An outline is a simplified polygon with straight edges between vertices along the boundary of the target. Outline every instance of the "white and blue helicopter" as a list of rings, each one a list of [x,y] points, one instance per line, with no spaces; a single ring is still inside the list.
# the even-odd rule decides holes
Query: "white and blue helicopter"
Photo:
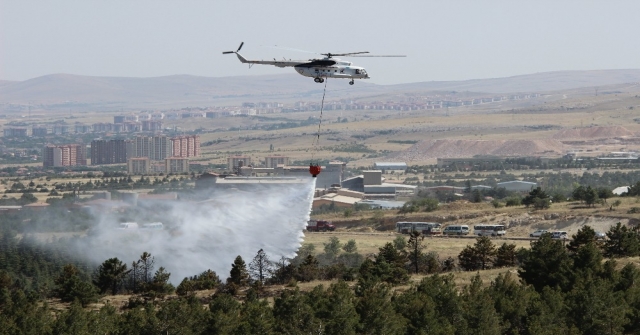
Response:
[[[226,51],[222,54],[235,54],[242,63],[248,63],[250,68],[253,64],[272,65],[283,68],[286,67],[293,67],[301,75],[308,77],[312,77],[316,83],[323,83],[325,78],[336,78],[351,79],[349,84],[353,85],[355,79],[368,79],[370,78],[367,72],[363,67],[353,66],[351,62],[339,59],[333,56],[371,57],[407,57],[404,55],[362,55],[370,53],[368,51],[344,53],[320,53],[326,57],[320,59],[298,60],[285,59],[281,60],[249,60],[242,56],[239,52],[244,44],[243,41],[236,51]]]

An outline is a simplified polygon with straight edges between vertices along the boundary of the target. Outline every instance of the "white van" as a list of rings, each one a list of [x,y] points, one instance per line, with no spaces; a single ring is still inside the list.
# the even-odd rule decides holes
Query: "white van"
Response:
[[[448,225],[442,232],[443,235],[468,235],[469,233],[469,226],[467,225]]]

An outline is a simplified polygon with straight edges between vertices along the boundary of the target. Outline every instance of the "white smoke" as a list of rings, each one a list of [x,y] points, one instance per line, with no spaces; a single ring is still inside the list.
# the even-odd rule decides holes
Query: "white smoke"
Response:
[[[208,269],[215,271],[223,281],[228,275],[233,261],[239,254],[248,265],[259,249],[264,250],[274,262],[281,257],[294,257],[303,240],[303,232],[309,219],[315,185],[315,177],[307,183],[281,184],[252,191],[228,190],[214,192],[206,201],[176,201],[154,208],[137,207],[139,226],[146,222],[161,221],[165,228],[161,230],[141,229],[117,229],[124,215],[106,214],[99,218],[99,224],[87,237],[79,241],[78,251],[81,256],[98,265],[108,258],[116,257],[130,266],[145,251],[155,257],[155,268],[164,267],[171,273],[171,282],[177,284],[185,277],[199,274]],[[159,212],[163,216],[158,220]]]

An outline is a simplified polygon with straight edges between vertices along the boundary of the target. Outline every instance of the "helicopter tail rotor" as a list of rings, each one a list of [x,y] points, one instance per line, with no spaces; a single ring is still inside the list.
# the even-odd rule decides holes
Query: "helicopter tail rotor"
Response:
[[[237,50],[235,51],[226,51],[222,53],[224,54],[229,54],[238,53],[241,49],[243,46],[244,42],[241,42],[241,43]]]

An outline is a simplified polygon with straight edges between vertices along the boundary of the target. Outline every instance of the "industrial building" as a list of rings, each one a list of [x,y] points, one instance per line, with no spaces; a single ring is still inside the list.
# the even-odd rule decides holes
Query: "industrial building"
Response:
[[[497,187],[499,188],[503,188],[508,191],[519,192],[529,192],[538,185],[534,182],[529,182],[516,180],[514,181],[509,181],[505,182],[497,183]]]
[[[404,162],[378,162],[374,163],[374,170],[380,170],[383,172],[381,173],[386,173],[390,171],[401,171],[405,172],[406,171],[408,167],[406,163]]]
[[[363,171],[363,174],[343,180],[341,184],[343,188],[364,193],[366,198],[372,199],[372,198],[395,199],[397,195],[413,195],[418,186],[404,184],[388,183],[384,182],[381,170],[370,170],[368,171]]]

